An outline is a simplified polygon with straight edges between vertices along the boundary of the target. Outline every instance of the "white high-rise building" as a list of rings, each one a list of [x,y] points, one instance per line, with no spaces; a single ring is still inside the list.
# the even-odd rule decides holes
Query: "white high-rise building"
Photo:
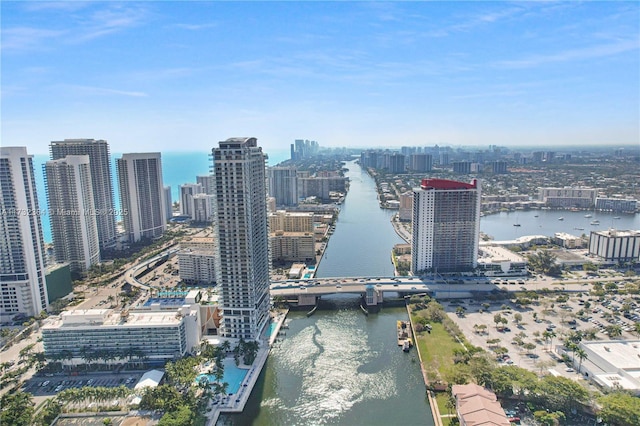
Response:
[[[143,238],[155,239],[162,236],[166,228],[166,213],[162,175],[161,154],[157,153],[135,153],[123,154],[122,158],[117,159],[117,170],[119,182],[122,215],[126,236],[129,242],[136,242]]]
[[[100,262],[100,253],[97,223],[97,217],[108,212],[95,211],[90,168],[90,159],[88,155],[69,155],[62,159],[47,161],[45,165],[45,175],[50,218],[55,256],[57,262],[69,262],[71,271],[78,273],[86,273],[91,266]]]
[[[202,193],[204,193],[210,195],[215,195],[214,179],[212,175],[199,175],[201,176],[196,176],[196,183],[201,185],[202,187]]]
[[[115,209],[113,185],[111,171],[111,160],[109,146],[106,140],[82,139],[66,139],[62,141],[51,141],[50,146],[51,160],[61,159],[69,155],[88,155],[90,160],[90,167],[95,210],[102,213],[96,217],[98,230],[100,249],[115,247],[117,240],[117,232],[116,227],[117,215]]]
[[[257,138],[232,138],[218,143],[220,147],[212,149],[213,157],[213,166],[216,190],[214,205],[214,222],[217,257],[216,274],[223,311],[222,335],[231,338],[257,339],[269,320],[269,262],[265,155],[257,144]]]
[[[276,206],[296,206],[298,203],[298,186],[297,169],[294,167],[270,167],[268,170],[269,194],[276,199]]]
[[[180,211],[181,215],[188,216],[193,218],[194,208],[194,203],[193,198],[194,196],[203,192],[201,184],[197,184],[187,183],[188,184],[179,185],[180,207]]]
[[[0,174],[1,204],[2,213],[0,217],[0,315],[3,320],[9,320],[18,313],[33,317],[48,307],[48,299],[45,280],[46,264],[41,221],[41,215],[47,212],[40,209],[37,196],[32,156],[28,155],[25,147],[4,147],[0,148]]]
[[[164,186],[163,191],[164,189],[164,193],[165,211],[166,219],[169,220],[173,217],[173,207],[172,202],[171,187],[169,186]]]
[[[481,195],[480,183],[476,179],[468,183],[440,179],[423,179],[420,187],[413,190],[412,241],[412,263],[411,268],[413,275],[418,276],[427,272],[457,272],[470,271],[477,267]]]
[[[201,193],[193,196],[192,199],[193,207],[193,211],[191,217],[192,220],[197,223],[206,223],[212,221],[213,213],[213,208],[212,204],[214,200],[214,195]]]

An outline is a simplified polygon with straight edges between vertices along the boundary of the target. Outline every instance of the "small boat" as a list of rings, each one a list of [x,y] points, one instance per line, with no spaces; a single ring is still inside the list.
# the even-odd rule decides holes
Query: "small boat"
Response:
[[[520,227],[521,225],[522,224],[516,223],[514,223],[513,226]]]
[[[573,229],[578,230],[584,230],[584,228],[580,227],[576,227]]]
[[[583,217],[587,218],[591,218],[593,216],[590,214],[588,214]]]
[[[536,215],[533,216],[536,217],[536,218],[540,216],[536,214]]]
[[[614,219],[620,219],[620,217],[619,216],[615,216],[615,217],[612,218]]]
[[[559,219],[558,217],[558,220],[563,221],[564,219],[564,217],[560,217]]]
[[[592,225],[598,225],[600,224],[599,220],[595,220],[590,223]]]
[[[402,349],[405,352],[409,352],[410,348],[410,345],[409,340],[405,340],[403,344]]]

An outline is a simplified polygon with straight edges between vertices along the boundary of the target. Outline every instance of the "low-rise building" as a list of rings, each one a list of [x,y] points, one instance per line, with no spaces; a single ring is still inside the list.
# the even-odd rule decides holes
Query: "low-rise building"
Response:
[[[465,385],[453,385],[452,392],[456,402],[456,412],[461,426],[491,425],[500,426],[509,426],[510,424],[505,412],[495,394],[481,386],[474,384],[469,384]]]
[[[560,233],[555,233],[552,239],[553,243],[562,247],[570,249],[580,248],[585,245],[585,240],[581,237],[562,232],[558,232]]]
[[[271,251],[271,256],[273,261],[293,261],[312,262],[315,258],[315,237],[313,232],[290,232],[279,231],[271,233],[269,239]]]
[[[623,262],[637,260],[640,258],[640,231],[628,230],[623,231],[610,229],[606,231],[592,231],[589,240],[589,254],[597,256],[608,262]]]
[[[97,309],[65,311],[58,317],[48,318],[42,329],[42,335],[45,357],[51,360],[58,360],[67,366],[87,363],[88,361],[119,364],[134,361],[145,362],[152,365],[163,365],[166,361],[184,357],[200,341],[198,304],[190,305],[183,299],[184,304],[178,308],[164,310],[161,303],[148,305],[145,309],[132,311],[124,310],[120,312],[109,309]]]
[[[596,204],[595,209],[598,211],[606,211],[624,213],[635,213],[637,209],[637,200],[631,199],[614,198],[610,198],[598,197],[596,200]]]
[[[520,276],[527,275],[527,262],[525,258],[514,252],[504,247],[491,245],[481,244],[479,248],[480,254],[478,261],[478,268],[485,276]]]
[[[614,390],[618,388],[629,391],[640,397],[640,340],[610,340],[608,341],[584,341],[579,344],[580,348],[584,350],[586,357],[582,360],[573,356],[575,368],[587,378],[607,390]],[[561,355],[564,349],[560,346],[559,351]],[[567,355],[571,354],[567,351]]]
[[[547,206],[559,208],[592,208],[595,206],[595,202],[598,190],[593,188],[574,187],[556,188],[547,187],[547,188],[539,188],[539,200],[545,202]]]

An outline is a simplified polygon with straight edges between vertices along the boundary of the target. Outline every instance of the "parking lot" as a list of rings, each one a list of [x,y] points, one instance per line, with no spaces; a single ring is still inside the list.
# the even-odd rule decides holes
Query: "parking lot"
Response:
[[[108,374],[92,374],[72,376],[73,375],[54,375],[34,377],[25,383],[23,390],[31,393],[35,396],[49,396],[54,395],[65,389],[74,388],[79,388],[88,386],[93,387],[117,387],[123,385],[129,388],[133,388],[143,374],[139,372],[132,373],[128,372],[123,372],[119,374],[110,373]]]
[[[634,332],[634,325],[640,318],[640,303],[626,296],[615,294],[607,294],[601,303],[596,297],[589,294],[590,285],[581,292],[549,294],[545,296],[541,295],[537,303],[524,307],[519,307],[509,300],[491,301],[481,301],[466,299],[446,301],[443,305],[449,317],[455,321],[472,345],[481,347],[491,353],[500,346],[508,350],[507,355],[495,358],[502,364],[519,366],[538,373],[546,372],[557,375],[578,379],[580,374],[575,372],[573,366],[562,363],[560,356],[555,353],[556,346],[573,333],[581,332],[598,340],[606,340],[611,339],[607,333],[607,326],[618,325],[622,333],[617,339],[636,339]],[[499,314],[507,322],[495,324],[495,314]],[[464,314],[457,313],[462,306]]]

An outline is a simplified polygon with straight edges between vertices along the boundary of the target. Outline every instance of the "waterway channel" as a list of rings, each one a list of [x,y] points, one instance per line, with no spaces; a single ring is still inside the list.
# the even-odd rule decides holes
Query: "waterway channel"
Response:
[[[300,312],[291,312],[285,336],[277,342],[242,414],[222,417],[221,423],[239,425],[390,425],[433,425],[416,352],[404,353],[396,344],[396,320],[408,318],[404,308],[385,308],[379,313],[366,316],[360,310],[356,299],[336,296],[330,300],[332,310],[318,310],[311,318]],[[341,210],[335,231],[317,271],[317,277],[358,276],[393,276],[390,252],[393,245],[402,241],[395,233],[390,223],[391,212],[380,209],[377,202],[375,183],[355,162],[349,162],[347,175],[351,182],[350,189]]]

